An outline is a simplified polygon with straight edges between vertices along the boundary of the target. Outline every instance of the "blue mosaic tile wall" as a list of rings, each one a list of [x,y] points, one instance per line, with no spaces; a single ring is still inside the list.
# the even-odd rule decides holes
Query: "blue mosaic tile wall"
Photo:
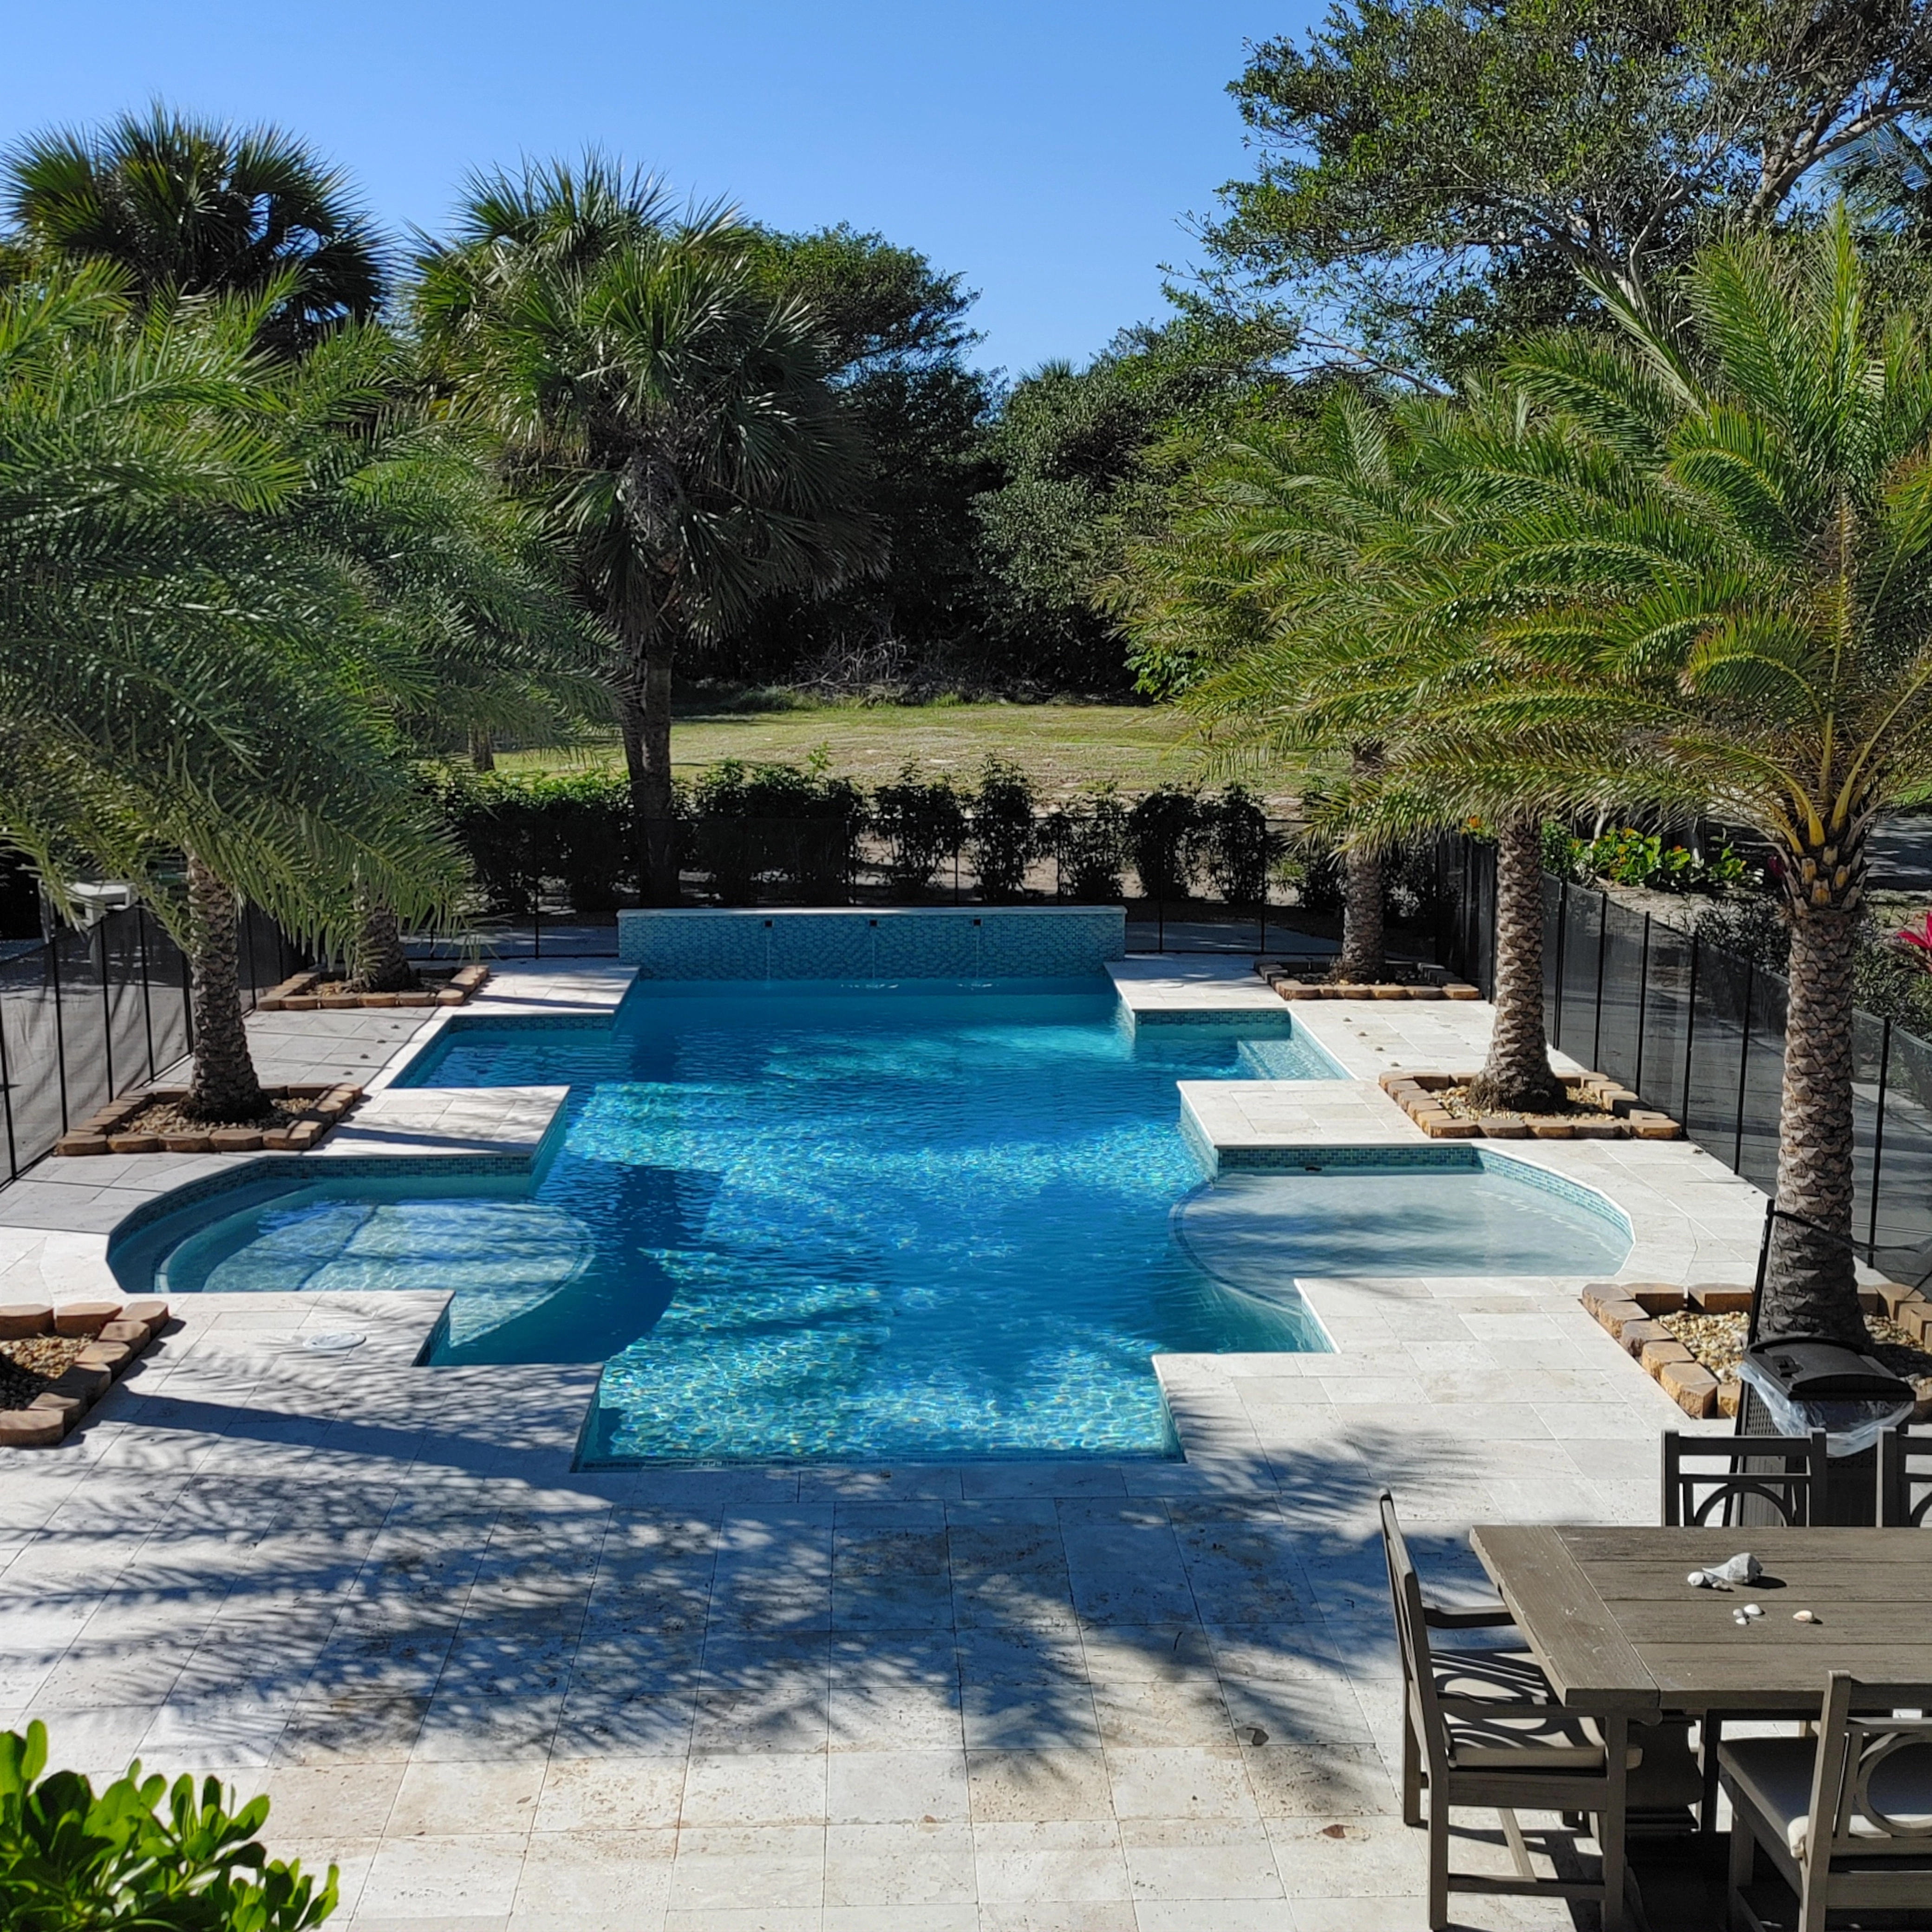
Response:
[[[620,958],[647,978],[674,980],[1054,978],[1094,974],[1126,952],[1124,908],[1054,907],[804,910],[666,909],[624,910],[619,914]]]

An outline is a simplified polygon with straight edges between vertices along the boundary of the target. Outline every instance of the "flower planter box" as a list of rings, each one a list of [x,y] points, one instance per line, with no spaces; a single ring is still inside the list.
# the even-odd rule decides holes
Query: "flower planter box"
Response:
[[[321,971],[311,970],[293,975],[258,1000],[257,1010],[266,1012],[380,1010],[461,1005],[472,998],[490,976],[488,966],[474,963],[457,969],[445,984],[407,992],[356,993],[320,990],[326,985],[333,986]]]
[[[130,1131],[128,1126],[152,1103],[182,1101],[189,1090],[177,1087],[152,1088],[122,1098],[103,1108],[56,1140],[53,1153],[68,1156],[169,1152],[179,1154],[305,1151],[314,1147],[362,1096],[360,1086],[300,1084],[264,1088],[269,1098],[306,1102],[304,1118],[280,1127],[259,1128],[211,1126],[166,1131]]]
[[[1435,1097],[1446,1090],[1466,1088],[1478,1077],[1474,1073],[1390,1072],[1380,1076],[1379,1084],[1431,1138],[1517,1139],[1676,1139],[1682,1129],[1670,1115],[1646,1107],[1639,1096],[1605,1074],[1592,1072],[1566,1078],[1563,1084],[1576,1101],[1596,1110],[1567,1116],[1517,1118],[1511,1115],[1460,1116],[1453,1114]]]
[[[28,1402],[24,1407],[0,1409],[0,1449],[54,1447],[77,1426],[88,1411],[162,1334],[170,1319],[167,1304],[158,1299],[140,1299],[124,1302],[0,1304],[0,1340],[26,1341],[41,1336],[85,1339],[74,1360]]]

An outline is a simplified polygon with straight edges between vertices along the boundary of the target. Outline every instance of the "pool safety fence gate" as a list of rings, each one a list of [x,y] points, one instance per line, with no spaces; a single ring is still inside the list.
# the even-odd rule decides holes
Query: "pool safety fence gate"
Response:
[[[1769,1195],[1775,1189],[1788,983],[1784,975],[1625,904],[1600,889],[1545,875],[1545,1027],[1551,1043],[1586,1066],[1608,1072],[1683,1123],[1689,1138]],[[1905,1282],[1920,1282],[1932,1270],[1932,1045],[1892,1022],[1859,1010],[1854,1024],[1854,1234],[1862,1254],[1876,1268]],[[1440,957],[1492,997],[1494,986],[1493,848],[1461,839],[1444,842]]]
[[[157,1078],[192,1052],[193,1029],[184,956],[148,910],[140,904],[108,911],[80,928],[58,924],[48,938],[0,944],[0,1113],[9,1180],[46,1153],[70,1124],[128,1090]],[[257,908],[246,908],[239,924],[242,993],[248,1007],[300,963],[272,920]]]

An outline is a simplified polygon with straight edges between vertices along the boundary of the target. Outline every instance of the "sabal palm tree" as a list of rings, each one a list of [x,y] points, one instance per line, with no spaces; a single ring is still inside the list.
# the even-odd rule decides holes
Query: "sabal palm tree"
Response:
[[[262,345],[280,354],[299,353],[340,321],[373,315],[382,297],[381,244],[342,177],[299,140],[269,125],[239,128],[182,116],[157,103],[145,116],[123,115],[96,131],[54,130],[27,137],[0,160],[0,203],[15,249],[40,260],[106,260],[119,266],[141,304],[184,297],[274,292],[260,326]]]
[[[422,258],[416,308],[422,329],[461,391],[494,416],[513,471],[539,498],[572,551],[578,591],[617,640],[611,682],[620,715],[646,892],[659,901],[676,897],[670,737],[672,669],[680,650],[724,635],[772,591],[823,592],[871,561],[875,540],[860,504],[864,453],[826,376],[825,352],[806,305],[772,290],[748,234],[717,212],[673,223],[657,189],[593,155],[578,170],[557,164],[472,182],[454,238]]]
[[[255,352],[263,304],[218,301],[136,325],[117,276],[104,266],[47,274],[0,297],[0,826],[58,890],[80,862],[140,884],[193,960],[198,1051],[189,1109],[212,1120],[258,1116],[262,1101],[241,1023],[232,932],[236,891],[245,892],[297,932],[327,941],[353,930],[352,880],[368,880],[396,904],[430,915],[454,898],[462,868],[394,757],[384,722],[344,665],[384,650],[381,613],[362,578],[325,547],[298,539],[281,514],[302,480],[293,441],[278,428],[268,364]]]
[[[1464,587],[1462,617],[1483,641],[1442,684],[1454,762],[1556,795],[1642,797],[1750,825],[1778,852],[1792,940],[1777,1189],[1779,1205],[1802,1220],[1780,1224],[1766,1285],[1766,1330],[1864,1340],[1852,1268],[1853,971],[1871,826],[1882,812],[1932,785],[1932,333],[1922,308],[1876,306],[1842,212],[1798,247],[1756,241],[1709,249],[1689,271],[1674,322],[1617,309],[1620,340],[1556,336],[1524,349],[1510,374],[1520,394],[1550,416],[1541,429],[1465,452],[1460,475],[1468,518],[1486,533]]]

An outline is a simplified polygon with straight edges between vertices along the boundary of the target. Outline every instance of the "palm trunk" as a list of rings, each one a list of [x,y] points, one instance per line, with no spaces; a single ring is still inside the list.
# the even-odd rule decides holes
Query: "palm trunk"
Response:
[[[646,904],[675,905],[680,896],[670,752],[672,654],[670,640],[658,625],[640,634],[636,626],[623,627],[628,667],[617,693],[626,764],[640,889]]]
[[[1334,974],[1338,980],[1360,983],[1379,980],[1385,973],[1384,867],[1380,852],[1356,839],[1344,848],[1343,928],[1340,955]],[[1384,761],[1380,746],[1363,743],[1352,748],[1352,777],[1358,785],[1371,783],[1381,772]]]
[[[188,857],[191,1005],[195,1032],[193,1076],[182,1111],[197,1120],[221,1124],[248,1123],[262,1118],[268,1108],[248,1046],[241,1004],[236,904],[232,890],[191,852]]]
[[[1774,1225],[1760,1311],[1760,1330],[1767,1336],[1820,1335],[1864,1348],[1870,1341],[1858,1301],[1851,1236],[1853,1198],[1852,1068],[1858,893],[1824,908],[1798,904],[1792,918],[1776,1197],[1778,1208],[1816,1227],[1782,1220]]]
[[[388,992],[412,990],[418,984],[417,976],[404,951],[399,921],[393,909],[372,894],[361,893],[353,971],[350,983],[357,992]]]
[[[1531,1112],[1552,1105],[1560,1096],[1560,1088],[1551,1071],[1545,1035],[1543,950],[1545,918],[1539,824],[1534,818],[1516,817],[1497,827],[1496,1015],[1488,1060],[1469,1096],[1480,1107]]]
[[[493,735],[486,728],[474,728],[469,734],[469,754],[472,769],[479,772],[494,772],[496,765]]]

